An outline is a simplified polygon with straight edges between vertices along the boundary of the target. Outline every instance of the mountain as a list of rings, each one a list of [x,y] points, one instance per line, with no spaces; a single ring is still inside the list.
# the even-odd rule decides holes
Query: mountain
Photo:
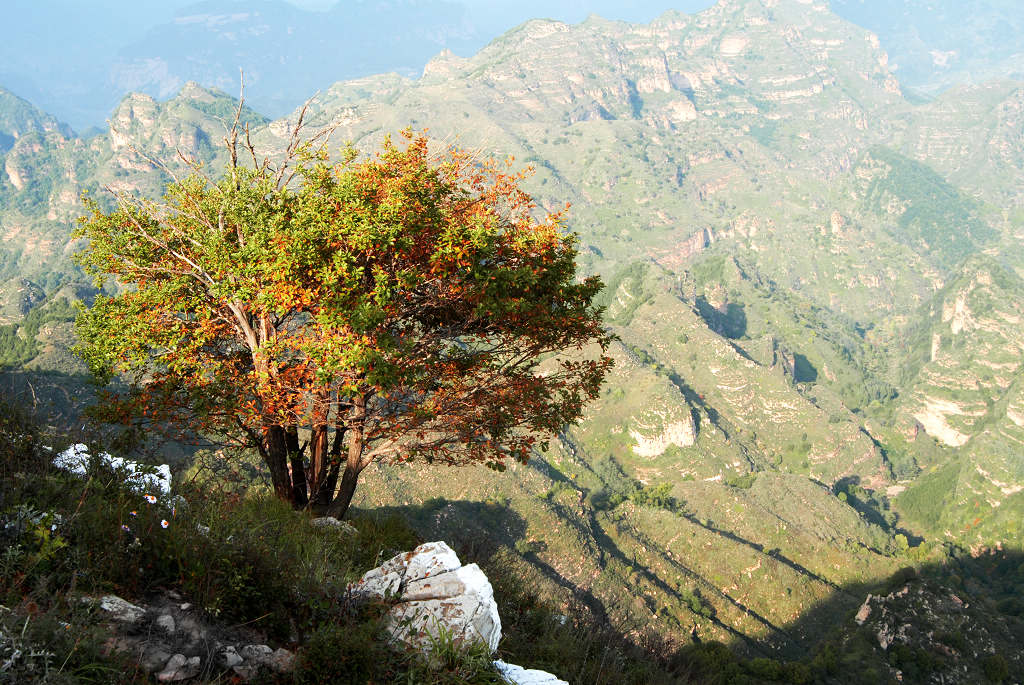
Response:
[[[647,25],[590,18],[577,25],[535,19],[504,35],[470,58],[440,52],[416,80],[393,73],[336,83],[311,104],[310,126],[337,126],[334,136],[367,151],[403,127],[429,128],[434,138],[536,166],[529,188],[545,209],[573,203],[568,226],[580,234],[582,271],[602,274],[616,369],[583,422],[565,429],[550,452],[504,474],[469,469],[458,478],[429,466],[381,466],[367,471],[357,504],[406,510],[429,535],[514,549],[555,596],[574,601],[626,632],[648,625],[662,639],[685,641],[692,635],[729,642],[750,654],[808,654],[836,622],[853,616],[865,596],[842,588],[864,588],[908,564],[943,563],[960,549],[1019,548],[1024,466],[1019,449],[1024,404],[1020,366],[1024,262],[1024,84],[1008,80],[956,88],[927,103],[907,97],[875,35],[842,19],[819,0],[725,0],[696,15],[669,12]],[[220,168],[220,140],[237,103],[222,92],[189,84],[167,101],[131,94],[115,109],[109,130],[86,140],[47,130],[22,135],[6,153],[0,187],[3,274],[11,300],[5,340],[35,340],[12,357],[22,367],[69,371],[60,301],[89,297],[68,257],[76,247],[67,241],[80,192],[110,188],[155,194],[167,177],[149,158],[184,171],[178,151]],[[281,150],[295,116],[269,121],[246,109],[257,147]]]
[[[831,0],[832,10],[851,21],[875,31],[889,51],[894,69],[904,84],[922,92],[934,94],[957,84],[978,84],[997,78],[1024,79],[1024,21],[1019,4],[1013,0],[974,0],[970,2],[931,2],[924,0],[898,0],[892,3],[860,0]]]
[[[59,132],[67,136],[71,135],[70,129],[52,117],[6,89],[0,87],[0,152],[6,153],[12,148],[17,140],[23,136],[34,133]]]
[[[544,16],[577,23],[591,13],[643,23],[671,8],[688,12],[706,9],[714,0],[646,0],[624,4],[602,0],[575,0],[554,5],[537,0],[476,3],[454,0],[316,2],[312,0],[182,0],[125,2],[101,0],[85,4],[69,0],[15,1],[7,4],[0,33],[0,82],[79,129],[102,125],[113,106],[130,90],[167,98],[188,81],[237,93],[239,69],[247,73],[253,105],[277,118],[336,80],[392,71],[414,78],[442,47],[464,56],[477,52],[487,41],[532,17]],[[832,9],[845,18],[876,33],[892,58],[892,67],[904,86],[928,98],[959,84],[978,84],[994,78],[1020,78],[1024,70],[1021,17],[1014,0],[897,0],[831,0]]]
[[[308,12],[281,0],[239,3],[228,0],[210,0],[185,7],[168,23],[152,27],[136,41],[122,48],[110,72],[111,85],[120,92],[140,90],[162,98],[177,92],[187,80],[230,91],[238,90],[239,70],[244,68],[252,102],[257,109],[277,115],[284,114],[313,93],[339,79],[389,71],[418,76],[425,60],[446,46],[460,50],[479,40],[461,5],[443,0],[341,3],[326,12]]]

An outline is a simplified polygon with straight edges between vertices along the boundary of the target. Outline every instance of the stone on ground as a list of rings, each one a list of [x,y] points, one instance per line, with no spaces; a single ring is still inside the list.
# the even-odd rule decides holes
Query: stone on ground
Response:
[[[525,669],[519,666],[505,663],[499,659],[493,662],[500,675],[511,685],[568,685],[568,683],[547,672],[534,669]]]
[[[475,563],[463,567],[454,551],[443,541],[422,544],[412,551],[400,554],[367,573],[352,589],[354,595],[366,598],[393,599],[395,604],[388,613],[387,626],[393,638],[429,654],[442,633],[449,635],[458,645],[483,641],[493,653],[501,637],[501,625],[490,582]]]

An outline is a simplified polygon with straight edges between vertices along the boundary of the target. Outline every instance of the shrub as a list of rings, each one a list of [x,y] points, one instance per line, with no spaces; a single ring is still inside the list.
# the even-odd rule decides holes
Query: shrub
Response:
[[[1001,654],[991,654],[982,659],[981,663],[983,672],[987,680],[992,683],[1001,683],[1009,677],[1009,668],[1006,660]]]

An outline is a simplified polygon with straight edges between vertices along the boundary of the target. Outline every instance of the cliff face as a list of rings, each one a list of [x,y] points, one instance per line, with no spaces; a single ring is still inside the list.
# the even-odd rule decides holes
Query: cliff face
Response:
[[[921,368],[906,402],[907,411],[913,414],[929,434],[949,446],[962,446],[996,416],[1003,415],[1012,425],[1011,410],[996,409],[1021,378],[1024,343],[1019,334],[1020,323],[1024,320],[1024,302],[1018,277],[991,260],[976,259],[965,264],[958,276],[935,299],[930,319],[930,343],[928,356]]]
[[[687,414],[682,420],[669,421],[665,415],[652,412],[653,416],[645,416],[646,421],[637,424],[637,427],[629,430],[630,435],[636,443],[632,449],[640,457],[656,457],[662,455],[669,446],[690,447],[696,443],[696,427],[692,415]]]
[[[37,124],[19,133],[7,150],[0,148],[3,159],[0,176],[0,234],[5,242],[5,259],[0,270],[0,281],[18,274],[55,281],[75,274],[69,260],[76,247],[68,239],[76,219],[82,213],[81,192],[87,191],[102,204],[111,200],[105,189],[138,192],[157,197],[170,177],[156,168],[151,160],[158,160],[180,174],[189,171],[179,155],[217,165],[226,123],[234,119],[235,101],[222,94],[187,84],[175,98],[161,103],[146,95],[129,94],[112,114],[108,131],[87,140],[74,137],[69,130],[40,114]],[[266,124],[266,120],[247,108],[243,120],[256,125]],[[2,134],[5,102],[0,92],[0,130]]]

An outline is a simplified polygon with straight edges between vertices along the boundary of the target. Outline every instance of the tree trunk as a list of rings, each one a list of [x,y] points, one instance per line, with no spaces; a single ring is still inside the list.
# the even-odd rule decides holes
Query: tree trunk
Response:
[[[329,495],[326,491],[326,483],[330,458],[329,453],[328,426],[325,424],[313,425],[309,443],[309,500],[313,506],[325,504],[325,495],[329,500]]]
[[[319,504],[323,507],[327,507],[334,498],[334,492],[338,485],[338,477],[341,471],[341,445],[345,438],[345,427],[339,423],[334,428],[334,442],[331,443],[331,469],[327,476],[327,481],[321,491],[324,496],[323,502]]]
[[[305,466],[299,443],[297,426],[289,425],[285,430],[286,445],[291,466],[292,494],[291,501],[296,508],[304,508],[308,502]]]
[[[293,490],[287,467],[288,451],[284,428],[280,426],[268,426],[264,432],[264,448],[261,452],[270,472],[275,494],[280,498],[292,502]]]
[[[357,485],[360,469],[356,468],[352,468],[350,464],[347,464],[341,479],[341,484],[337,494],[327,511],[328,515],[340,519],[344,518],[350,505]]]
[[[348,452],[339,490],[328,510],[328,515],[339,519],[343,518],[351,503],[360,473],[367,464],[363,461],[364,441],[364,425],[366,414],[366,397],[358,394],[354,399],[348,428],[349,438]]]

